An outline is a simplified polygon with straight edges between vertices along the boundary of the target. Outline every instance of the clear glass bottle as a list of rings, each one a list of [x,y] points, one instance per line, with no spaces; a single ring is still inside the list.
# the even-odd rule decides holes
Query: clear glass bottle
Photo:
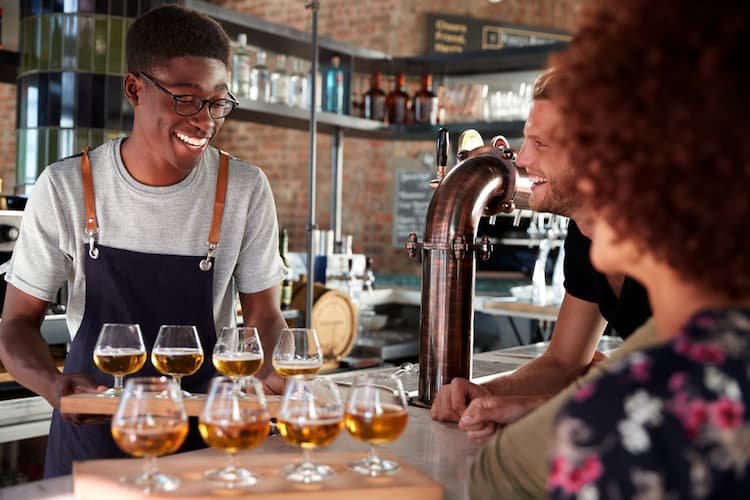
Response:
[[[389,124],[407,124],[409,115],[409,96],[406,91],[406,77],[404,73],[399,73],[395,79],[393,89],[387,94],[386,98],[387,120]]]
[[[250,54],[247,44],[247,38],[246,34],[242,33],[238,35],[237,45],[232,58],[232,67],[231,90],[238,98],[250,98],[250,75],[251,71]]]
[[[269,102],[270,98],[270,74],[266,65],[267,55],[264,50],[258,50],[256,53],[256,63],[250,73],[250,99],[263,102]]]
[[[331,59],[331,65],[326,72],[326,92],[325,111],[341,114],[344,114],[344,72],[341,66],[340,56],[333,56]]]
[[[363,117],[369,119],[381,121],[385,121],[386,117],[386,95],[382,88],[382,73],[376,72],[370,77],[370,87],[363,97]]]
[[[303,71],[302,60],[295,58],[291,58],[292,62],[292,72],[289,77],[288,91],[286,101],[287,105],[291,107],[296,107],[305,108],[307,104],[307,79]]]
[[[436,125],[438,116],[438,99],[432,90],[432,74],[423,75],[420,90],[415,94],[413,102],[414,116],[414,123],[421,124]]]
[[[290,78],[287,69],[287,57],[281,53],[276,56],[276,65],[274,70],[271,74],[270,83],[270,102],[284,104],[286,104],[289,91]]]

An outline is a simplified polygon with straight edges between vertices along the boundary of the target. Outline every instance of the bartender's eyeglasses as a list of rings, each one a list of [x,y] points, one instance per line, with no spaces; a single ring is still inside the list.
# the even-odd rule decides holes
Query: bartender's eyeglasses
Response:
[[[144,73],[138,71],[138,75],[146,81],[173,99],[175,112],[179,115],[184,116],[193,116],[202,110],[205,105],[208,105],[209,115],[214,119],[219,119],[224,118],[240,103],[232,93],[228,91],[228,98],[204,99],[198,96],[190,94],[176,95],[172,93],[152,78]]]

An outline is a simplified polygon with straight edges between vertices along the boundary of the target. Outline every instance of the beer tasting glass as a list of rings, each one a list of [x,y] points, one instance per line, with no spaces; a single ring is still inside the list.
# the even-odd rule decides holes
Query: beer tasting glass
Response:
[[[123,388],[123,376],[138,372],[145,363],[147,355],[139,324],[123,324],[105,323],[102,327],[95,345],[93,355],[94,362],[101,371],[114,376],[114,387],[100,394],[103,396],[114,397],[121,395]]]
[[[286,478],[291,481],[305,483],[316,483],[333,476],[333,471],[330,466],[313,464],[310,455],[312,449],[330,445],[339,434],[343,426],[343,407],[339,393],[333,381],[321,378],[307,379],[301,376],[294,376],[289,378],[280,407],[276,425],[279,433],[288,443],[303,448],[303,463],[291,465],[285,468]]]
[[[240,384],[244,390],[244,395],[235,390],[237,381],[227,377],[217,377],[212,380],[207,399],[199,418],[199,431],[204,441],[212,448],[226,452],[228,456],[228,465],[220,469],[209,470],[203,475],[208,480],[228,488],[254,485],[258,478],[249,470],[238,466],[236,456],[237,452],[258,448],[270,431],[270,416],[261,383],[253,376],[240,379]]]
[[[119,481],[142,487],[145,493],[174,490],[180,485],[180,479],[157,471],[156,457],[175,452],[180,448],[188,433],[188,421],[181,394],[177,383],[164,377],[135,377],[127,381],[118,409],[111,422],[111,431],[115,442],[124,452],[137,457],[144,457],[145,465],[143,473],[133,477],[128,476],[122,477]]]
[[[236,383],[243,377],[254,375],[260,370],[263,362],[264,353],[257,329],[253,327],[224,327],[219,334],[213,350],[212,361],[214,366],[218,372],[233,379]]]
[[[191,325],[161,325],[151,355],[151,360],[156,370],[165,375],[171,375],[177,384],[181,388],[181,378],[196,373],[204,361],[204,355],[196,327]],[[192,396],[188,391],[182,391],[183,396],[188,397]]]
[[[370,444],[369,456],[349,464],[350,469],[358,473],[370,476],[381,476],[397,472],[401,468],[396,462],[379,458],[376,453],[376,445],[394,441],[401,435],[407,426],[408,418],[407,402],[401,379],[387,375],[359,375],[350,390],[345,407],[345,425],[350,434],[356,439]]]
[[[306,328],[286,328],[281,330],[279,338],[273,352],[272,361],[275,372],[284,377],[299,375],[311,377],[318,373],[322,366],[322,355],[318,335],[314,329]]]

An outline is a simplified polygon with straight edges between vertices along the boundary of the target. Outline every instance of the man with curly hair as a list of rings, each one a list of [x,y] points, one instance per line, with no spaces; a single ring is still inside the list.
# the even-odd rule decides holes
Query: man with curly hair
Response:
[[[58,404],[64,395],[102,391],[113,379],[95,368],[92,353],[103,323],[140,323],[147,350],[151,350],[161,324],[195,324],[205,353],[211,353],[218,329],[235,323],[235,299],[238,291],[245,324],[258,327],[266,353],[270,354],[280,329],[286,326],[279,307],[279,285],[284,271],[278,253],[276,212],[270,186],[262,170],[208,145],[237,103],[227,87],[230,41],[220,25],[203,14],[172,4],[152,10],[136,20],[126,37],[128,71],[122,84],[125,95],[135,111],[132,133],[51,165],[39,177],[25,211],[20,234],[6,278],[8,286],[0,329],[0,358],[14,378],[43,397],[54,407],[45,467],[45,477],[71,473],[72,461],[124,455],[113,442],[108,424],[94,423],[86,415],[61,415]],[[73,342],[62,374],[57,370],[39,328],[50,300],[65,282],[68,286],[67,323]],[[195,374],[184,378],[183,384],[188,391],[204,393],[215,371],[208,361]],[[269,390],[279,392],[282,383],[267,361],[260,374]],[[194,420],[182,450],[204,447]],[[149,363],[137,375],[159,375]]]

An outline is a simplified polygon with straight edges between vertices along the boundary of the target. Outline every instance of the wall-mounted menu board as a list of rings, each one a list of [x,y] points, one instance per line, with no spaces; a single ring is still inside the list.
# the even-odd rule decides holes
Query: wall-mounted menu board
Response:
[[[428,53],[436,53],[453,54],[473,51],[496,50],[508,47],[524,47],[570,41],[570,35],[563,31],[546,28],[490,21],[468,17],[438,14],[427,14]]]
[[[400,169],[396,173],[396,181],[394,199],[393,247],[404,247],[410,233],[415,232],[421,241],[423,236],[427,211],[434,190],[430,187],[429,181],[436,176],[434,172],[430,172]]]

